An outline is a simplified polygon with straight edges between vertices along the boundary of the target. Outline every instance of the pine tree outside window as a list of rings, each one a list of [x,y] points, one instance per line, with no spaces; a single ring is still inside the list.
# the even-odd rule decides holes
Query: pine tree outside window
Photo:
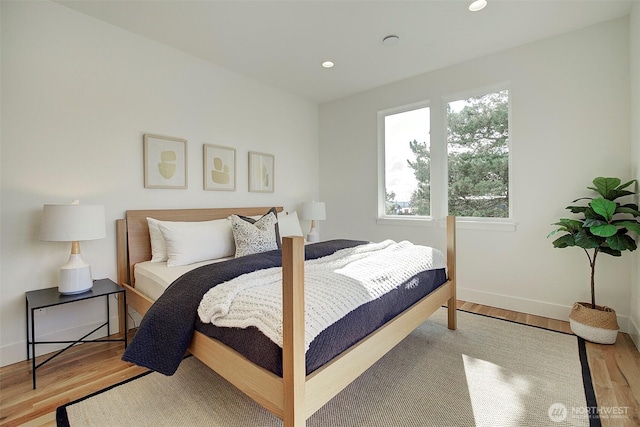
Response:
[[[447,103],[447,129],[448,213],[460,217],[509,218],[509,119],[508,90],[503,90]]]

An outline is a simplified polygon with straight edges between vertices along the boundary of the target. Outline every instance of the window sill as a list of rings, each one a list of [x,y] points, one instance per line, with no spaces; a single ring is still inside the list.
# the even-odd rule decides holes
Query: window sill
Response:
[[[375,219],[378,225],[407,226],[430,227],[437,227],[437,221],[430,217],[414,217],[404,216],[402,217],[384,217]]]
[[[456,229],[463,229],[484,230],[499,231],[516,231],[516,224],[513,220],[507,219],[503,220],[495,219],[471,218],[456,218]],[[384,225],[420,227],[433,227],[446,228],[446,220],[442,219],[438,220],[430,217],[413,218],[409,217],[396,218],[390,217],[376,218],[377,225]]]

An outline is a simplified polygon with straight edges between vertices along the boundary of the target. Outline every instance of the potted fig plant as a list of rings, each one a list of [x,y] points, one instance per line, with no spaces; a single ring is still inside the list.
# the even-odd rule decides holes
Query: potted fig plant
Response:
[[[620,257],[624,251],[632,251],[638,248],[632,232],[640,236],[640,214],[637,204],[632,203],[622,204],[615,200],[636,194],[626,188],[636,184],[636,179],[623,184],[619,178],[598,177],[593,180],[594,187],[586,187],[598,193],[597,197],[583,197],[571,202],[588,201],[584,206],[569,206],[565,208],[580,216],[574,219],[563,218],[553,225],[559,226],[546,237],[550,237],[560,232],[565,233],[553,241],[554,248],[578,247],[583,249],[589,259],[591,284],[591,302],[575,302],[570,315],[570,327],[575,334],[589,341],[604,344],[614,344],[619,329],[614,309],[596,305],[595,290],[595,271],[596,261],[600,253]]]

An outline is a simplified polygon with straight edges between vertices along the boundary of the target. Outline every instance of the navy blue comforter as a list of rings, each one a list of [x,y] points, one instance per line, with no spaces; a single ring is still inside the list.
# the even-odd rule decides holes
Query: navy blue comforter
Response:
[[[172,375],[177,369],[184,355],[196,326],[209,327],[200,322],[197,313],[197,309],[204,294],[213,287],[240,275],[262,269],[282,266],[281,249],[243,257],[204,266],[191,271],[182,276],[170,285],[163,294],[150,308],[142,320],[137,332],[124,354],[122,359],[167,375]],[[305,259],[314,259],[329,255],[340,249],[357,246],[368,242],[351,240],[333,240],[305,246]]]

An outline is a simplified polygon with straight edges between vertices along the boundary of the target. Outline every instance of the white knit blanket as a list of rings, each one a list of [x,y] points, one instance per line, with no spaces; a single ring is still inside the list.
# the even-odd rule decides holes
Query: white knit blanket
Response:
[[[380,243],[373,243],[340,250],[329,256],[305,262],[305,347],[307,351],[314,338],[332,324],[360,306],[378,298],[399,286],[421,271],[446,267],[445,256],[435,248],[416,245],[406,241],[398,243],[387,240]],[[197,311],[203,323],[212,323],[217,326],[244,328],[253,326],[282,348],[282,268],[270,268],[246,274],[216,286],[205,294]]]

